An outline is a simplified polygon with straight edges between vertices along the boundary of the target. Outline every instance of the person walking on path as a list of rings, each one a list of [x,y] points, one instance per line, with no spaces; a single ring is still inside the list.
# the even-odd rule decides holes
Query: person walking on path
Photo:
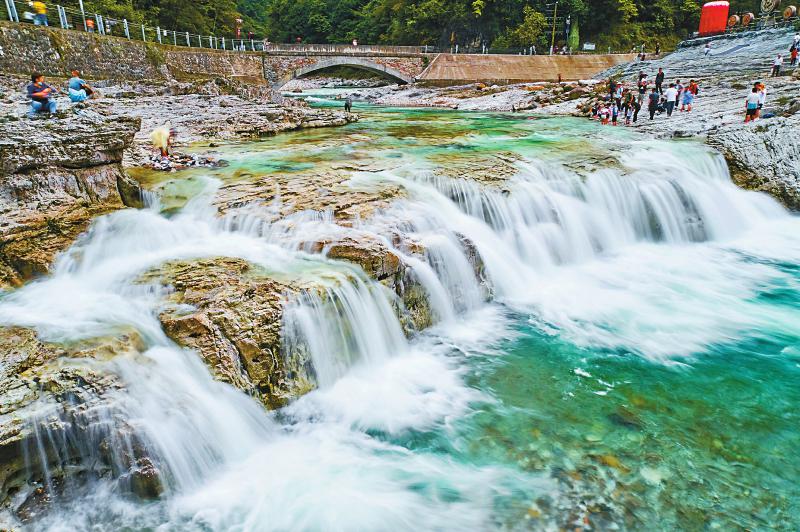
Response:
[[[759,118],[764,105],[765,105],[767,93],[766,85],[759,81],[754,84],[754,88],[758,89],[759,100],[755,118]]]
[[[39,25],[48,26],[47,11],[47,7],[41,0],[37,0],[30,3],[30,5],[34,11],[34,24]]]
[[[655,86],[659,94],[663,94],[663,90],[662,87],[665,75],[663,71],[663,68],[659,68],[657,74],[655,78]]]
[[[758,112],[758,108],[760,97],[759,92],[757,87],[753,87],[750,94],[749,93],[745,100],[746,112],[745,119],[745,123],[755,120],[756,116]]]
[[[772,77],[776,77],[780,76],[780,73],[783,62],[783,56],[780,54],[778,54],[773,63],[771,75]]]
[[[671,117],[672,114],[675,108],[678,96],[677,97],[678,92],[675,83],[670,83],[669,88],[665,91],[664,95],[666,99],[665,108],[666,106],[667,117]]]
[[[704,51],[704,56],[708,56],[711,51],[711,44],[712,43],[708,42],[705,44]]]
[[[52,96],[58,90],[44,82],[44,76],[36,71],[31,74],[31,82],[27,87],[27,97],[31,100],[28,118],[35,118],[37,113],[48,113],[51,115],[57,112],[57,105]]]
[[[798,59],[798,46],[794,46],[791,51],[790,54],[790,65],[793,67],[797,65]]]
[[[653,88],[648,98],[648,105],[649,117],[652,121],[656,112],[658,108],[658,104],[660,99],[660,96],[656,88]]]

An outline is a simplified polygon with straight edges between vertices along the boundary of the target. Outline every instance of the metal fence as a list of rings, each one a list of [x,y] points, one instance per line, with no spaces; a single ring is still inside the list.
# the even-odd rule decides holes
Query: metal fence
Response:
[[[58,27],[65,29],[95,33],[102,36],[116,36],[133,40],[178,46],[239,51],[264,51],[264,41],[253,38],[229,38],[210,35],[202,35],[143,24],[106,16],[86,10],[82,0],[77,0],[77,5],[44,4],[46,11],[42,14],[37,2],[24,2],[17,0],[4,0],[9,21],[13,22]]]
[[[277,55],[391,55],[395,56],[443,53],[466,54],[547,55],[550,50],[539,50],[534,46],[515,48],[494,48],[487,45],[473,46],[454,45],[449,47],[427,46],[408,46],[341,44],[287,44],[271,43],[265,39],[221,37],[213,35],[202,35],[110,17],[86,10],[82,0],[65,0],[65,4],[49,4],[16,0],[4,0],[9,21],[59,27],[65,29],[95,33],[102,36],[115,36],[140,41],[196,48],[273,53]],[[569,54],[626,53],[610,49],[593,51],[573,50]],[[46,9],[45,13],[37,13],[38,4],[43,4]]]

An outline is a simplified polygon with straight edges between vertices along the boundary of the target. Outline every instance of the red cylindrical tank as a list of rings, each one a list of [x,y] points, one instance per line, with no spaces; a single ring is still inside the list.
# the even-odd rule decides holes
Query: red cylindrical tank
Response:
[[[727,24],[730,5],[728,1],[713,1],[705,3],[702,9],[699,30],[699,35],[707,35],[725,32]]]

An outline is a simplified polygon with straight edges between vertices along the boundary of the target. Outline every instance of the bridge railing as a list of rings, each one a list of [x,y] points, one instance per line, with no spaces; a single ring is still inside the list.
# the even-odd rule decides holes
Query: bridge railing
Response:
[[[433,51],[433,47],[417,46],[368,45],[336,44],[292,44],[266,43],[264,51],[268,53],[295,55],[342,55],[365,56],[375,56],[382,55],[389,56],[418,55],[426,52],[428,48]]]

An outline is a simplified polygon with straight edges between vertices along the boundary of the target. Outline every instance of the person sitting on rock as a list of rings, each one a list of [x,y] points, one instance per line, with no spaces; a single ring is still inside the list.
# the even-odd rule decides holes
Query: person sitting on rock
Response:
[[[54,114],[57,110],[57,102],[51,97],[58,90],[44,82],[44,77],[41,73],[35,72],[31,74],[31,82],[27,87],[27,95],[31,102],[30,110],[28,114],[29,118],[34,118],[37,113],[45,113]]]
[[[72,76],[68,82],[68,91],[69,97],[72,102],[82,102],[91,97],[95,94],[94,89],[85,82],[80,76],[80,72],[76,70],[71,71]]]

